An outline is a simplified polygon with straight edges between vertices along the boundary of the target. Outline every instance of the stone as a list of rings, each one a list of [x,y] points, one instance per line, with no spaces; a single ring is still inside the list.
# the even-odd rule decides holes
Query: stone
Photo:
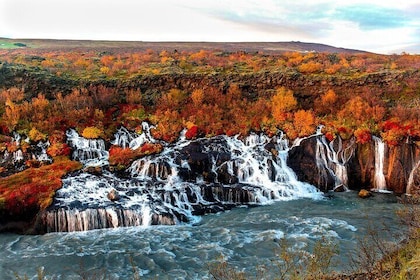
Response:
[[[118,201],[120,199],[120,195],[118,193],[115,189],[113,189],[107,194],[107,198],[112,201]]]
[[[361,189],[358,194],[359,197],[362,198],[368,198],[372,196],[371,192],[365,189]]]
[[[347,189],[345,185],[341,184],[337,186],[332,190],[335,192],[345,192]]]
[[[93,175],[99,176],[102,175],[103,171],[102,167],[100,166],[88,166],[83,169],[84,172],[89,173]]]

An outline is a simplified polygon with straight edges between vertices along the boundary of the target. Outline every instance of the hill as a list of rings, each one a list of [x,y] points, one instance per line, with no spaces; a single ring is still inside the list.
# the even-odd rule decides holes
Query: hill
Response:
[[[157,51],[168,50],[188,51],[211,50],[217,50],[229,52],[243,51],[248,52],[262,52],[266,53],[291,52],[318,52],[341,53],[367,53],[360,50],[341,48],[323,44],[294,41],[290,42],[153,42],[131,41],[100,41],[78,40],[58,40],[36,39],[12,39],[0,38],[0,48],[15,48],[24,47],[22,44],[29,48],[63,50],[80,49],[103,49],[124,49],[128,51],[143,51],[148,49],[152,49]]]

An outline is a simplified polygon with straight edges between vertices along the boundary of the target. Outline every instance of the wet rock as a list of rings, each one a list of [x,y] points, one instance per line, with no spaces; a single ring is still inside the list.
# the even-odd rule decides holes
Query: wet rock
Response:
[[[102,167],[100,166],[88,166],[83,169],[84,172],[94,175],[98,176],[102,175],[103,171]]]
[[[318,187],[322,191],[326,192],[326,191],[334,189],[335,185],[335,181],[333,177],[324,169],[320,169],[316,161],[317,152],[316,148],[317,142],[317,137],[311,137],[301,141],[300,145],[294,147],[289,151],[289,155],[287,161],[287,165],[293,169],[297,176],[300,181],[307,182]]]
[[[337,186],[332,190],[335,192],[345,192],[347,189],[345,185],[342,184]]]
[[[410,176],[410,172],[413,170],[415,163],[419,161],[420,157],[420,149],[416,144],[412,143],[404,143],[400,145],[389,148],[389,152],[384,165],[384,169],[387,170],[385,177],[390,190],[397,194],[402,194],[406,192],[406,188],[408,184],[408,180]]]
[[[361,198],[368,198],[372,196],[371,192],[367,191],[369,190],[363,189],[359,191],[358,196]]]
[[[114,189],[113,189],[107,194],[107,198],[112,201],[118,201],[120,198],[120,196],[118,192]]]

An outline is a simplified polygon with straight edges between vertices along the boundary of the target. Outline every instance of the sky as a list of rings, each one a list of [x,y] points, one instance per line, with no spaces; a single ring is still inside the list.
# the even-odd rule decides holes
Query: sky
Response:
[[[71,39],[147,41],[166,41],[261,42],[296,41],[322,43],[334,46],[357,49],[386,54],[406,52],[411,53],[420,53],[420,0],[241,0],[237,1],[233,0],[0,0],[0,37],[14,38]]]

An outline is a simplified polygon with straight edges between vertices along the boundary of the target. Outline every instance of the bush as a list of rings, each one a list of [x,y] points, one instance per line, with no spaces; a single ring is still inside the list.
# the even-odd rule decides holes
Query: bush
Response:
[[[102,135],[104,134],[102,130],[96,127],[90,126],[92,127],[87,127],[83,129],[82,135],[84,138],[91,139],[96,139],[104,136]]]

